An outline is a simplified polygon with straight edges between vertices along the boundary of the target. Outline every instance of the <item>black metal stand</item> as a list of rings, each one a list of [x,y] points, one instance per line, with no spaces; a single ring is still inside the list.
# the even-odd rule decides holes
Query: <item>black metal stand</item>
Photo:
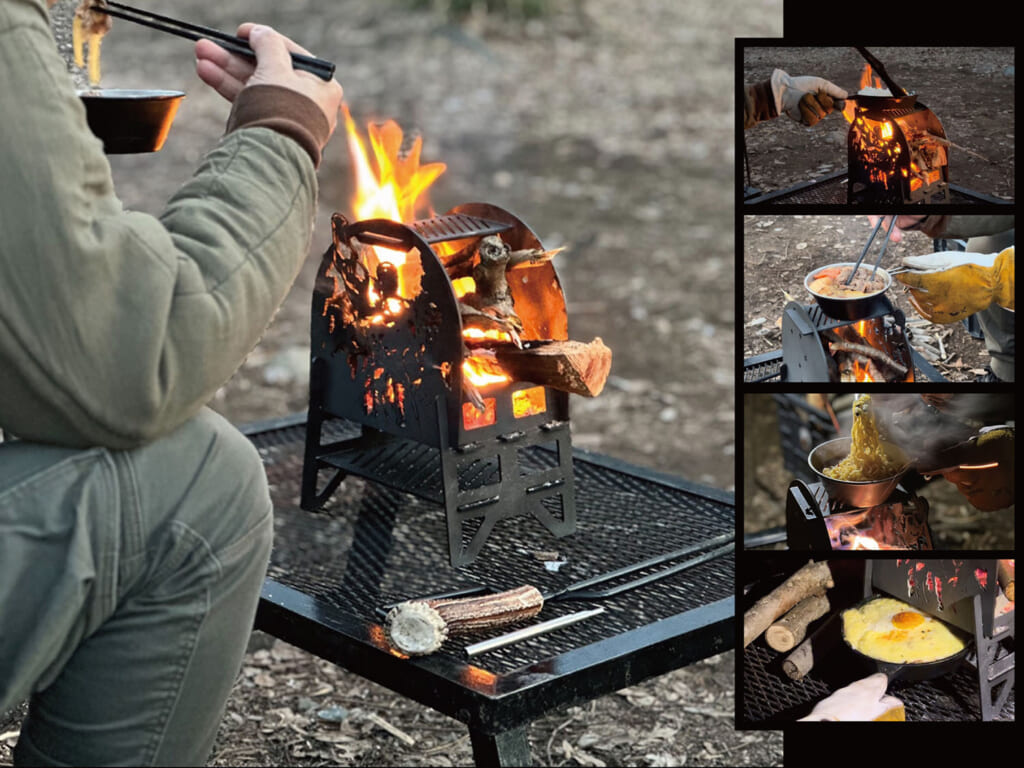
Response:
[[[550,592],[596,573],[602,573],[735,530],[735,507],[732,495],[578,450],[572,456],[575,497],[588,510],[585,527],[557,547],[567,565],[552,572],[530,554],[532,537],[521,525],[494,538],[481,557],[463,569],[446,568],[447,528],[419,499],[372,480],[339,487],[322,513],[310,514],[297,506],[303,447],[344,434],[331,421],[309,429],[320,433],[316,441],[310,439],[302,417],[244,429],[264,458],[275,508],[275,544],[256,619],[257,628],[466,724],[477,765],[532,765],[527,735],[530,723],[548,713],[610,693],[734,648],[734,562],[723,556],[675,575],[599,600],[606,612],[568,628],[467,659],[462,646],[508,631],[505,627],[448,641],[436,654],[408,659],[390,649],[377,609],[413,597],[482,585],[497,590],[528,583]],[[574,612],[596,601],[558,601],[544,608],[545,619]],[[553,467],[553,451],[537,446],[523,454],[543,453]]]

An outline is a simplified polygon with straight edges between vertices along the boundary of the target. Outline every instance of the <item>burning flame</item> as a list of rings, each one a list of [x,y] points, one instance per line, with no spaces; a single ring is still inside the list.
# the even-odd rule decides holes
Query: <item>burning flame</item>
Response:
[[[351,206],[358,220],[383,218],[401,222],[413,222],[420,205],[428,205],[426,198],[420,199],[437,178],[445,171],[446,165],[442,163],[419,164],[423,138],[417,137],[406,152],[402,152],[403,134],[401,127],[393,120],[378,124],[369,124],[367,129],[377,170],[373,170],[366,148],[347,107],[342,105],[350,156],[355,172],[355,193]]]
[[[408,223],[415,220],[417,211],[423,208],[430,209],[426,191],[447,167],[442,163],[419,164],[423,138],[417,137],[407,149],[403,152],[403,130],[393,119],[379,124],[370,123],[367,128],[373,161],[347,107],[342,104],[349,154],[354,173],[354,191],[351,207],[357,220],[382,219]],[[379,261],[395,265],[398,279],[398,295],[407,298],[414,298],[403,269],[406,261],[406,253],[373,245],[373,251]],[[370,294],[376,301],[382,301],[382,317],[399,313],[404,307],[392,299],[383,299],[374,291]]]
[[[481,354],[474,354],[465,359],[462,366],[463,374],[472,385],[479,388],[501,383],[506,383],[511,380],[493,357]]]

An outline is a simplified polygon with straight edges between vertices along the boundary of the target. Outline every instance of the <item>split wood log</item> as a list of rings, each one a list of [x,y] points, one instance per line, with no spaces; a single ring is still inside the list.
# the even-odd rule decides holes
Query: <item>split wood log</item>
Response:
[[[609,374],[611,363],[611,351],[598,336],[590,344],[572,340],[547,342],[526,349],[504,348],[493,350],[498,363],[513,379],[550,387],[558,390],[594,398],[601,392]]]
[[[830,609],[829,601],[824,592],[820,592],[803,600],[777,621],[767,628],[765,635],[765,640],[770,647],[777,651],[783,652],[791,650],[806,637],[808,625],[822,616]]]
[[[813,667],[816,658],[823,658],[836,643],[841,630],[835,624],[840,620],[837,612],[831,616],[808,637],[801,642],[782,662],[783,671],[790,679],[799,680],[809,673]]]
[[[759,636],[778,618],[809,596],[823,591],[835,585],[827,562],[817,562],[811,561],[796,572],[778,587],[757,601],[744,615],[744,638],[743,647],[747,647],[751,642]]]
[[[1015,602],[1014,598],[1015,592],[1014,586],[1015,582],[1015,561],[1007,559],[999,559],[997,566],[997,579],[999,584],[1003,589],[1004,593],[1009,601]]]

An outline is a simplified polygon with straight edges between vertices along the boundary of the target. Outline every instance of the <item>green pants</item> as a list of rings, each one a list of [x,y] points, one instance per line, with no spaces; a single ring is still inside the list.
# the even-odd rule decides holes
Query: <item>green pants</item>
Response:
[[[29,699],[29,712],[15,750],[15,764],[200,765],[207,761],[231,687],[241,664],[271,549],[272,510],[262,463],[252,444],[220,416],[207,409],[171,434],[141,449],[121,452],[98,449],[80,451],[9,440],[0,449],[0,711]]]

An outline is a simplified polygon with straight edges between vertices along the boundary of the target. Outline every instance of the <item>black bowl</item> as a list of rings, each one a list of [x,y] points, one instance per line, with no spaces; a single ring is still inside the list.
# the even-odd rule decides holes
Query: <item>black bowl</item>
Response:
[[[185,94],[181,91],[108,89],[92,91],[80,91],[79,95],[85,107],[88,124],[93,133],[103,141],[105,154],[119,154],[157,152],[163,146],[180,103]]]
[[[891,287],[892,279],[887,271],[880,267],[877,271],[886,285],[877,292],[859,297],[847,298],[824,296],[811,290],[810,286],[816,275],[827,269],[834,267],[854,266],[855,262],[842,262],[817,267],[804,277],[804,287],[813,296],[816,303],[824,314],[833,319],[855,321],[876,315],[880,309],[885,309],[885,292]],[[873,267],[862,265],[858,271],[865,270],[872,271]]]

